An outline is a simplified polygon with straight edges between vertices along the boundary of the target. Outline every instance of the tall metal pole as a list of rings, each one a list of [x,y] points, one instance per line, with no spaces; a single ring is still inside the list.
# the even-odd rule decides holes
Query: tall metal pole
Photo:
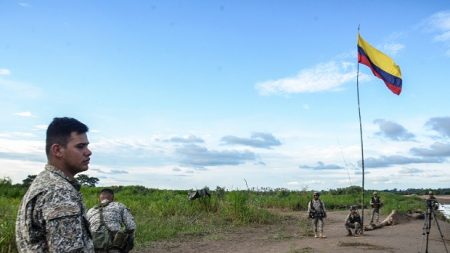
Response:
[[[364,179],[365,175],[364,158],[363,139],[362,127],[361,114],[360,105],[359,86],[359,57],[358,55],[357,70],[357,92],[358,112],[359,116],[360,134],[361,152],[361,156],[362,176],[362,198],[361,202],[362,214],[362,221],[361,223],[363,229],[364,227]],[[360,28],[358,25],[358,37]],[[364,231],[364,229],[361,230]]]

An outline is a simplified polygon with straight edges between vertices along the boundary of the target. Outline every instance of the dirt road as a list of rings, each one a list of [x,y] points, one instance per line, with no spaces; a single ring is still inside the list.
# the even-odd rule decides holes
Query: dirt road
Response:
[[[164,252],[183,253],[221,252],[226,253],[259,253],[263,252],[272,253],[328,253],[332,252],[353,253],[366,252],[375,253],[396,253],[425,252],[426,238],[423,234],[424,220],[405,220],[400,224],[371,231],[366,231],[363,237],[347,237],[345,229],[343,225],[347,212],[346,211],[329,212],[325,225],[325,233],[328,237],[324,239],[317,239],[309,236],[304,227],[300,226],[301,221],[306,218],[304,212],[284,212],[280,213],[286,218],[280,224],[272,225],[261,225],[236,229],[221,233],[205,235],[200,237],[187,238],[171,241],[156,242],[137,252],[145,252],[160,253]],[[435,222],[433,222],[429,236],[428,252],[442,253],[446,251]],[[450,247],[450,224],[439,220],[439,224],[448,248]],[[366,217],[369,215],[366,210]]]

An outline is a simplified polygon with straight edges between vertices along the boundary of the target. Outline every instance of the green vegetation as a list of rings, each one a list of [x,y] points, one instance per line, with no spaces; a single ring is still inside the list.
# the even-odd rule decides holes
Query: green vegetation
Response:
[[[219,186],[212,192],[212,197],[199,199],[192,201],[188,201],[188,191],[182,190],[165,190],[151,189],[140,186],[118,186],[113,188],[117,200],[123,203],[131,209],[138,225],[136,240],[137,247],[142,247],[153,241],[165,239],[203,235],[214,237],[214,235],[233,226],[240,226],[250,224],[276,224],[282,218],[270,209],[296,211],[305,211],[312,195],[312,191],[292,191],[285,189],[273,189],[267,188],[244,191],[227,191]],[[13,185],[9,179],[0,179],[0,252],[16,252],[14,230],[16,215],[20,201],[28,186],[21,184]],[[327,210],[347,210],[350,205],[360,204],[361,200],[361,187],[354,186],[346,188],[321,192],[321,199],[326,203]],[[378,192],[385,204],[381,212],[388,213],[393,209],[403,212],[410,210],[424,209],[424,203],[416,197],[408,197],[386,192]],[[97,202],[97,197],[100,187],[83,187],[82,191],[87,208],[94,206]],[[305,221],[299,223],[299,228],[303,234],[307,234],[309,222]],[[365,206],[369,209],[369,201],[373,191],[366,191]],[[293,252],[309,252],[308,249],[293,249]]]

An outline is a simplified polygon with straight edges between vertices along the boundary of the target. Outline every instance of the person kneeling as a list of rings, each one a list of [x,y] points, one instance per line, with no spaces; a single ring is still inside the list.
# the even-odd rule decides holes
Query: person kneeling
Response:
[[[351,206],[350,211],[350,212],[347,217],[345,223],[345,227],[348,232],[347,236],[352,236],[352,235],[356,236],[360,235],[362,231],[361,222],[361,218],[355,206]],[[352,229],[354,229],[353,233],[352,234]]]

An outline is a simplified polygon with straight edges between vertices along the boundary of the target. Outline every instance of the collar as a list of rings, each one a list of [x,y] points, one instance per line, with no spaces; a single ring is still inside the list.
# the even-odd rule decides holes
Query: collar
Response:
[[[80,191],[81,187],[80,183],[75,179],[72,180],[68,177],[60,170],[54,166],[49,164],[46,164],[45,167],[46,170],[59,176],[67,181],[78,191]]]

